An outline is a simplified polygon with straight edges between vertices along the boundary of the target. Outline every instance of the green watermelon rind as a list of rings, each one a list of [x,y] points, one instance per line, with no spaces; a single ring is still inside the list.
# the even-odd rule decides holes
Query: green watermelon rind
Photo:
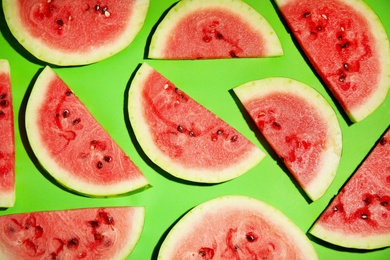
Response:
[[[385,100],[390,88],[390,48],[389,39],[383,24],[380,19],[374,11],[368,4],[361,0],[337,0],[349,6],[366,18],[374,37],[376,37],[378,46],[378,56],[382,69],[381,75],[379,76],[380,80],[378,86],[378,88],[364,104],[352,111],[348,111],[344,109],[349,118],[354,122],[360,122],[374,112]],[[279,8],[283,8],[284,4],[299,0],[275,0]],[[310,59],[310,55],[307,53],[306,55],[309,59],[317,71],[321,71],[320,66],[316,64]],[[322,77],[324,81],[326,81],[325,77]],[[326,82],[327,86],[331,83]]]
[[[324,195],[326,191],[335,178],[340,160],[342,151],[342,134],[338,119],[333,109],[326,99],[317,91],[304,83],[289,78],[277,77],[271,77],[263,79],[248,82],[233,89],[240,101],[244,104],[259,97],[260,98],[270,93],[279,92],[289,94],[293,94],[307,101],[312,107],[317,109],[318,114],[322,116],[320,120],[327,123],[330,137],[327,141],[327,150],[323,153],[319,169],[317,176],[308,186],[302,187],[305,192],[313,201],[317,200]]]
[[[15,190],[15,186],[12,190],[8,190],[6,191],[0,190],[0,208],[5,207],[10,208],[8,207],[13,207],[15,204],[16,197]],[[2,59],[0,59],[0,74],[4,73],[10,75],[10,66],[8,60]],[[15,169],[14,167],[14,171],[15,173]]]
[[[92,184],[86,181],[79,180],[68,176],[74,176],[74,174],[66,169],[62,168],[53,158],[45,147],[44,137],[40,132],[38,118],[40,105],[44,100],[50,82],[56,78],[57,74],[47,65],[44,70],[40,73],[33,87],[26,107],[25,124],[28,140],[33,151],[38,160],[43,167],[57,182],[70,190],[83,195],[93,197],[110,197],[128,193],[148,186],[149,184],[145,178],[131,179],[127,181],[122,181],[116,184],[111,184],[109,185],[104,183],[96,184]]]
[[[248,171],[261,161],[265,155],[258,147],[253,145],[253,147],[251,151],[247,153],[247,157],[243,158],[239,163],[219,170],[214,170],[206,168],[199,169],[187,167],[180,162],[171,158],[162,152],[156,145],[150,136],[153,136],[151,132],[152,130],[143,116],[140,116],[143,107],[141,94],[142,88],[151,73],[155,71],[149,64],[143,63],[137,72],[132,82],[128,95],[128,113],[131,124],[138,142],[149,159],[164,170],[174,176],[181,179],[202,183],[218,183],[233,179],[243,174]]]
[[[284,232],[296,241],[295,245],[299,245],[301,252],[304,256],[302,259],[318,259],[318,255],[310,241],[300,228],[280,210],[260,200],[248,196],[240,195],[224,195],[202,203],[195,207],[185,214],[172,228],[164,240],[159,251],[158,260],[169,260],[177,248],[176,241],[188,241],[187,234],[191,232],[192,227],[204,224],[202,221],[204,215],[212,213],[219,214],[223,214],[224,210],[231,208],[238,209],[244,214],[253,215],[255,214],[263,217],[268,221],[269,227],[277,226],[282,227]]]
[[[151,39],[151,43],[149,47],[148,57],[152,59],[166,59],[164,51],[168,44],[167,37],[175,27],[179,21],[193,12],[207,8],[214,7],[240,16],[251,27],[260,34],[264,36],[266,47],[265,57],[274,56],[279,56],[283,55],[283,50],[276,32],[264,17],[248,4],[240,0],[185,0],[179,2],[170,10],[157,27]]]
[[[59,213],[63,212],[66,217],[66,212],[82,212],[83,210],[104,209],[111,210],[109,209],[128,208],[134,209],[130,213],[128,220],[129,225],[133,227],[133,228],[124,232],[128,236],[121,238],[125,241],[127,241],[124,246],[118,249],[115,253],[115,255],[111,255],[109,259],[124,259],[132,253],[138,242],[141,236],[142,232],[144,228],[145,220],[145,208],[141,206],[122,206],[118,207],[94,208],[83,208],[66,210],[50,211],[32,212],[32,214],[43,214],[48,213],[50,214],[58,212]],[[14,259],[15,256],[12,255],[12,252],[7,252],[7,249],[0,245],[0,259]],[[28,213],[18,213],[14,215],[25,214],[30,214]],[[80,231],[79,229],[77,233],[81,234]],[[61,230],[61,228],[58,229]]]
[[[3,0],[2,3],[5,17],[8,27],[14,36],[24,48],[40,60],[56,65],[63,66],[83,65],[97,62],[112,56],[126,48],[136,37],[143,26],[149,7],[149,0],[136,0],[134,8],[135,12],[130,15],[128,20],[126,30],[117,39],[113,39],[107,44],[103,46],[91,48],[90,52],[79,52],[76,50],[73,52],[66,50],[61,50],[52,48],[46,44],[46,42],[31,36],[19,18],[19,11],[15,0]]]

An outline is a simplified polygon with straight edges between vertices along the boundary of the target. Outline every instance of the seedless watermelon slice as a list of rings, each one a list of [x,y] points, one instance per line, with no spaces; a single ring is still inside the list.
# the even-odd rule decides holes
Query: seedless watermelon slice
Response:
[[[39,59],[57,65],[80,65],[96,62],[111,56],[122,50],[130,44],[143,26],[150,0],[91,1],[87,0],[4,0],[2,3],[7,23],[13,35],[28,51]]]
[[[1,143],[0,148],[0,207],[10,207],[14,206],[15,200],[15,147],[14,126],[14,122],[12,98],[10,68],[8,61],[0,59],[0,130],[0,139]]]
[[[341,130],[335,113],[327,101],[315,90],[303,83],[287,78],[268,78],[250,82],[234,88],[235,93],[266,139],[287,167],[302,188],[312,200],[316,200],[323,195],[333,180],[337,171],[342,149],[342,141]]]
[[[46,67],[41,73],[35,83],[28,101],[26,112],[26,129],[29,141],[34,152],[43,167],[61,184],[79,193],[92,196],[108,196],[126,193],[144,186],[149,183],[138,168],[103,128],[72,91],[57,75],[50,67]]]
[[[202,59],[248,57],[256,57],[279,56],[283,54],[282,48],[278,38],[274,30],[264,17],[249,5],[240,0],[183,0],[176,4],[167,14],[158,26],[153,35],[149,50],[149,57],[159,59]]]
[[[390,246],[390,143],[390,128],[386,133],[382,136],[374,148],[355,173],[336,196],[314,224],[309,232],[314,235],[328,242],[345,247],[365,249],[372,249]]]
[[[113,207],[109,208],[92,208],[24,213],[2,216],[0,218],[0,259],[97,259],[123,259],[130,254],[137,242],[143,229],[145,213],[143,207]]]
[[[259,200],[245,196],[229,195],[210,200],[195,207],[176,223],[163,242],[157,259],[166,260],[193,259],[318,259],[315,249],[304,234],[290,219],[277,209]]]
[[[358,122],[364,119],[379,107],[386,97],[390,84],[390,52],[389,41],[385,30],[378,17],[368,5],[361,0],[303,0],[276,0],[280,10],[295,37],[318,73],[332,92],[352,121]]]
[[[244,173],[253,167],[264,157],[264,153],[244,136],[221,119],[191,98],[145,62],[137,72],[130,86],[128,102],[128,109],[130,121],[137,139],[147,156],[155,163],[169,173],[179,178],[197,182],[216,183],[232,179]]]

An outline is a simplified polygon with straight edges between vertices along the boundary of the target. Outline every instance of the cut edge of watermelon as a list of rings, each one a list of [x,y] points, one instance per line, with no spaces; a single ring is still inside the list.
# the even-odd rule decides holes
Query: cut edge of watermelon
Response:
[[[242,175],[256,165],[265,157],[265,153],[260,150],[257,146],[253,146],[252,151],[248,152],[248,156],[238,164],[218,171],[207,169],[190,169],[181,164],[162,153],[160,150],[148,136],[152,136],[151,131],[143,117],[139,116],[139,112],[142,108],[142,99],[140,96],[141,88],[136,86],[142,86],[150,74],[155,71],[149,64],[143,63],[137,72],[132,82],[128,95],[128,112],[130,121],[136,137],[143,150],[150,160],[157,165],[164,166],[163,170],[178,178],[190,181],[204,183],[218,183],[230,180]]]
[[[367,18],[367,21],[377,41],[379,57],[382,71],[379,77],[379,81],[378,88],[371,97],[366,100],[365,103],[358,108],[348,110],[343,106],[345,112],[351,121],[356,123],[361,121],[373,113],[385,100],[390,88],[390,50],[389,39],[383,24],[380,19],[371,7],[365,2],[361,0],[355,0],[351,1],[345,0],[338,0],[341,2],[349,6],[361,14],[362,16]],[[275,0],[280,9],[285,5],[296,0]],[[320,72],[319,66],[312,61],[311,62],[316,69],[316,70]],[[325,78],[323,78],[327,85],[330,85]],[[309,59],[310,60],[309,54],[307,55]]]
[[[171,230],[163,242],[160,249],[158,257],[160,259],[171,259],[172,252],[176,251],[175,240],[185,238],[189,230],[188,226],[192,227],[198,225],[202,219],[202,215],[211,211],[221,212],[226,208],[232,208],[251,211],[251,214],[259,214],[265,218],[275,226],[283,226],[283,230],[294,238],[305,256],[304,259],[318,259],[317,252],[304,232],[290,219],[282,212],[278,209],[264,202],[254,198],[242,195],[225,195],[202,203],[194,207],[181,218]]]
[[[16,197],[16,185],[14,181],[14,185],[12,189],[5,191],[0,191],[0,208],[7,208],[12,207],[15,205]],[[7,59],[0,59],[0,74],[5,74],[9,75],[9,78],[11,82],[10,73],[10,65]],[[15,178],[15,163],[14,161],[13,177]],[[13,135],[13,139],[12,141],[15,148],[15,138]],[[13,160],[15,161],[15,153],[14,156]]]
[[[364,249],[368,250],[381,248],[388,247],[390,239],[390,234],[367,235],[349,234],[341,233],[331,229],[328,229],[319,223],[315,223],[308,232],[313,235],[324,241],[340,246],[348,248]]]
[[[42,146],[43,138],[39,132],[37,125],[39,106],[43,103],[45,95],[41,93],[46,93],[50,82],[59,76],[48,66],[46,66],[37,79],[32,90],[26,107],[25,126],[30,145],[35,155],[45,170],[49,172],[56,180],[59,183],[70,190],[83,195],[93,197],[107,197],[116,196],[129,193],[139,189],[145,188],[150,185],[146,178],[142,176],[139,178],[121,182],[116,184],[109,185],[105,184],[100,185],[78,180],[76,181],[69,177],[73,174],[59,166],[46,149]]]
[[[238,15],[260,34],[265,35],[264,39],[266,44],[266,53],[264,57],[281,56],[283,55],[283,50],[279,39],[275,31],[265,18],[253,8],[245,2],[234,0],[230,1],[224,0],[199,0],[195,1],[189,0],[191,1],[180,1],[171,9],[157,27],[152,37],[149,49],[148,57],[152,59],[169,59],[165,56],[164,52],[168,44],[167,37],[181,19],[193,11],[205,9],[209,7],[217,7],[228,12],[232,12]]]
[[[11,32],[23,47],[37,58],[48,63],[60,66],[67,66],[82,65],[94,63],[110,57],[118,53],[131,44],[143,26],[149,7],[149,0],[136,1],[134,16],[132,12],[126,29],[118,39],[111,41],[109,45],[91,49],[88,53],[75,51],[75,52],[64,51],[51,48],[43,41],[31,36],[24,28],[20,20],[16,1],[12,0],[4,0],[2,4],[6,21]]]
[[[330,105],[322,95],[314,89],[302,82],[294,80],[290,78],[276,77],[271,77],[263,79],[249,82],[235,88],[233,90],[241,102],[244,104],[256,98],[278,91],[296,95],[306,100],[309,104],[317,109],[318,114],[322,116],[322,120],[327,123],[330,137],[327,141],[327,148],[322,155],[319,172],[317,172],[317,177],[305,187],[301,187],[313,202],[322,197],[333,181],[337,172],[342,150],[342,134],[338,119],[334,111]]]

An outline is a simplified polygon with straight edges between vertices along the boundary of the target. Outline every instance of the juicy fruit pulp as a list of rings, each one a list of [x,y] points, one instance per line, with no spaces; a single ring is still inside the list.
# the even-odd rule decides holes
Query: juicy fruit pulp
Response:
[[[342,143],[340,126],[333,110],[324,98],[317,91],[302,83],[288,78],[269,78],[261,80],[249,82],[235,88],[234,91],[261,132],[309,197],[313,200],[320,198],[325,192],[335,177],[340,159]]]
[[[158,258],[162,260],[197,259],[317,259],[317,255],[310,242],[301,230],[280,211],[265,203],[249,197],[233,195],[216,198],[199,205],[186,214],[183,218],[179,220],[168,234],[161,247]]]
[[[7,23],[15,37],[24,47],[39,59],[58,65],[80,65],[99,61],[113,55],[128,46],[133,40],[143,25],[149,5],[149,0],[134,0],[104,1],[104,5],[100,1],[86,0],[77,1],[71,0],[3,0],[3,7]]]
[[[359,122],[370,114],[384,101],[390,85],[390,50],[388,37],[378,17],[363,1],[327,0],[312,1],[308,0],[277,0],[278,5],[290,28],[316,70],[339,102],[352,121]]]
[[[246,172],[260,161],[264,156],[263,152],[241,134],[204,107],[191,98],[145,62],[138,71],[131,84],[129,92],[129,99],[128,110],[131,123],[138,141],[150,159],[169,173],[177,177],[190,181],[214,183],[225,181],[236,177]]]
[[[123,259],[130,254],[137,242],[143,229],[144,219],[144,208],[140,207],[114,207],[112,208],[94,208],[70,210],[65,210],[14,214],[0,217],[0,259]]]
[[[153,35],[149,51],[149,58],[166,59],[203,59],[226,58],[278,56],[283,54],[280,42],[274,30],[265,19],[255,10],[244,2],[235,0],[203,0],[191,1],[185,0],[179,2],[171,9],[158,26]]]
[[[147,180],[137,167],[102,127],[66,84],[58,77],[50,67],[46,67],[41,73],[36,82],[31,93],[26,110],[26,130],[32,149],[43,166],[57,181],[67,187],[80,193],[92,196],[108,196],[126,193],[144,186],[148,184]]]
[[[14,122],[11,87],[10,70],[9,64],[7,60],[0,60],[0,130],[0,139],[1,143],[0,148],[0,207],[10,207],[14,206],[15,200],[15,147],[14,126]]]
[[[346,247],[370,249],[390,246],[390,139],[390,128],[379,141],[369,155],[363,162],[356,172],[346,184],[321,215],[310,230],[310,233],[328,242]]]

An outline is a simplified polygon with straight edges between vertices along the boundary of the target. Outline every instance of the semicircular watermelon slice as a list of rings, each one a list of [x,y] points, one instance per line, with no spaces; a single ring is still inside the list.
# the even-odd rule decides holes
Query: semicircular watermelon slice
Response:
[[[36,156],[42,165],[59,183],[72,190],[88,196],[111,196],[126,193],[142,187],[149,183],[138,168],[103,128],[68,86],[58,76],[48,65],[38,77],[31,92],[26,109],[26,131],[31,146]]]
[[[22,213],[0,216],[0,259],[94,259],[98,260],[111,259],[124,259],[131,253],[140,237],[143,228],[145,215],[145,211],[143,207],[110,207],[106,208],[90,208],[67,210],[45,211],[40,212]]]
[[[318,259],[317,253],[310,241],[300,229],[285,215],[277,209],[257,199],[239,195],[227,195],[210,200],[195,207],[180,219],[170,231],[162,244],[159,252],[158,259],[165,260],[200,259]]]
[[[358,122],[364,119],[379,107],[385,99],[390,87],[390,53],[389,40],[381,21],[371,8],[363,0],[315,0],[275,0],[293,34],[309,59],[314,68],[338,101],[346,113],[352,121]]]
[[[15,202],[15,145],[14,122],[11,82],[10,73],[10,67],[7,60],[0,59],[0,130],[0,139],[1,143],[0,148],[0,208],[5,207],[10,207],[14,206]]]
[[[90,64],[107,58],[121,51],[131,43],[142,27],[149,7],[149,0],[92,1],[88,0],[3,0],[2,2],[6,21],[14,37],[32,54],[39,59],[49,63],[62,66]]]
[[[249,57],[257,57],[280,56],[283,52],[279,39],[274,30],[264,17],[253,8],[241,0],[184,0],[177,3],[167,14],[158,26],[153,35],[151,41],[148,54],[149,58],[162,59],[205,59],[226,58]]]
[[[145,62],[137,72],[131,84],[128,96],[128,111],[130,121],[137,139],[147,156],[157,165],[172,175],[185,180],[207,183],[217,183],[229,180],[241,175],[253,167],[263,159],[264,153],[256,146],[236,130],[190,97]]]
[[[330,243],[346,247],[364,249],[374,249],[390,246],[390,129],[388,129],[375,146],[368,156],[316,221],[309,232],[315,236]]]
[[[301,187],[312,200],[316,200],[324,194],[336,175],[342,150],[342,138],[340,126],[335,113],[329,104],[317,91],[305,84],[288,78],[268,78],[246,83],[233,89],[235,93],[263,135],[292,174]]]

